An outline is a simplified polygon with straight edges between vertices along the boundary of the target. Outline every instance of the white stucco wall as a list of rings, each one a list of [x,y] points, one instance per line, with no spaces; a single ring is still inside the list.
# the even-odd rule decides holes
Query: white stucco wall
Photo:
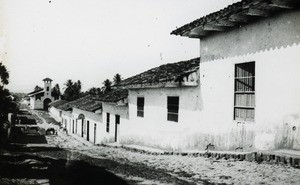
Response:
[[[202,108],[202,99],[201,99],[199,87],[178,87],[174,88],[160,88],[138,89],[131,89],[129,92],[128,103],[129,101],[129,120],[128,124],[122,131],[122,143],[130,143],[175,150],[180,150],[184,148],[189,148],[193,143],[194,133],[201,128],[199,112]],[[178,122],[168,121],[167,118],[167,96],[179,96],[179,115]],[[137,117],[137,97],[144,97],[144,117]]]
[[[73,108],[72,115],[72,121],[73,119],[76,125],[76,121],[77,123],[77,135],[82,136],[82,128],[83,130],[83,138],[93,143],[98,144],[102,142],[104,136],[103,135],[104,125],[102,122],[102,116],[101,112],[97,112],[97,113],[87,111],[79,109],[80,108]],[[80,114],[83,114],[85,118],[84,120],[77,119]],[[89,129],[89,137],[87,137],[87,133]],[[82,123],[83,121],[83,126],[85,127],[82,127]],[[95,139],[95,135],[96,133],[96,137]],[[89,124],[86,124],[88,123],[89,121]]]
[[[46,83],[45,81],[44,86],[43,96],[42,95],[41,99],[36,100],[36,95],[31,96],[30,99],[30,108],[33,109],[43,109],[44,107],[44,100],[46,99],[50,99],[52,103],[55,100],[54,97],[51,96],[51,92],[52,88],[51,87],[51,83]],[[49,90],[47,92],[47,86]]]
[[[210,129],[208,136],[210,142],[214,143],[222,149],[233,149],[242,145],[247,150],[262,149],[260,150],[287,148],[292,149],[300,149],[300,134],[299,130],[300,124],[300,64],[299,60],[300,54],[300,27],[299,23],[300,19],[300,10],[294,10],[289,12],[275,15],[272,17],[235,29],[206,37],[201,40],[201,49],[200,78],[203,103],[203,108],[200,113],[201,120],[201,124],[206,124],[205,128]],[[248,62],[255,61],[255,98],[256,102],[255,111],[255,121],[252,123],[239,123],[233,120],[234,92],[234,65],[238,63]],[[296,130],[291,130],[295,126]]]
[[[104,128],[101,128],[104,137],[102,141],[104,143],[111,142],[115,142],[116,135],[117,133],[117,142],[122,142],[123,137],[126,132],[127,129],[129,129],[128,116],[128,106],[126,105],[119,106],[115,103],[108,103],[104,102],[102,103],[103,111],[103,122]],[[106,132],[107,118],[107,113],[111,114],[110,115],[110,121],[109,128],[110,126],[109,132]],[[120,124],[117,125],[117,131],[116,128],[116,115],[120,115]]]
[[[63,124],[61,125],[66,128],[68,132],[68,133],[72,133],[72,115],[71,111],[62,111],[61,117],[61,121],[59,121]]]
[[[30,97],[30,108],[33,109],[43,109],[43,101],[39,99],[37,101],[35,96],[31,96],[33,97]]]
[[[57,122],[61,122],[61,110],[56,108],[52,106],[49,108],[49,112],[52,118],[53,117]]]

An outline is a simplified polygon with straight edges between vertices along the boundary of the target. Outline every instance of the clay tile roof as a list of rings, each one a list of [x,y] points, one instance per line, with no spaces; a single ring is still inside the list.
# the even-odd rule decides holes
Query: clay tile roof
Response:
[[[48,78],[43,79],[43,81],[53,81],[53,80],[47,77]]]
[[[34,91],[27,94],[29,96],[35,94],[41,93],[45,90],[44,89],[41,89]]]
[[[131,85],[144,84],[153,84],[161,82],[176,81],[180,76],[193,72],[199,68],[199,62],[200,58],[195,58],[190,60],[177,62],[178,63],[171,63],[165,64],[155,68],[153,68],[149,70],[134,76],[126,79],[121,82],[122,87],[123,86]]]
[[[111,91],[100,96],[95,97],[95,100],[105,102],[118,102],[118,101],[128,97],[128,90],[126,89],[112,89]]]
[[[72,108],[76,108],[84,110],[93,112],[94,111],[101,108],[102,106],[101,102],[99,102],[95,100],[95,96],[91,95],[87,95],[87,96],[82,97],[73,101],[63,104],[57,107],[59,109],[64,110],[68,110]]]
[[[69,101],[63,100],[58,100],[54,101],[48,105],[56,108],[59,106],[64,104],[68,102]]]
[[[270,16],[270,14],[274,13],[278,11],[291,9],[295,8],[299,8],[300,5],[299,0],[241,0],[240,2],[234,3],[220,10],[207,15],[193,21],[172,31],[171,34],[190,37],[193,38],[201,38],[216,32],[224,31],[239,27],[240,26],[249,22],[257,20],[257,18],[262,18]]]

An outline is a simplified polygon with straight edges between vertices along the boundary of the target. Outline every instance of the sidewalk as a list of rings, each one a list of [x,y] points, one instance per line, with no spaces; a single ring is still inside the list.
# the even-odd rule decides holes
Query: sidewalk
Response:
[[[177,155],[195,157],[200,157],[220,159],[231,160],[243,161],[247,161],[261,163],[263,162],[271,164],[279,164],[291,166],[296,168],[300,168],[300,151],[292,150],[286,150],[264,151],[245,152],[225,151],[194,151],[172,152],[163,150],[149,147],[134,145],[125,145],[117,143],[108,143],[102,145],[104,146],[118,148],[123,148],[131,151],[136,152],[154,155]]]

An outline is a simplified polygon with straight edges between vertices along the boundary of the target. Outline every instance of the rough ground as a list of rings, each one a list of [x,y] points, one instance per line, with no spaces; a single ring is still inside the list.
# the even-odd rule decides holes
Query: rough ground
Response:
[[[129,151],[122,148],[116,148],[101,146],[94,146],[59,131],[57,135],[45,136],[38,144],[34,144],[33,140],[24,140],[26,145],[24,147],[12,146],[5,151],[0,152],[0,184],[9,184],[13,181],[17,184],[94,184],[107,180],[107,184],[281,184],[300,184],[300,169],[290,167],[281,165],[259,164],[253,162],[211,159],[200,157],[169,155],[152,155]],[[3,173],[3,169],[10,169],[19,171],[18,175],[23,173],[18,169],[14,169],[15,165],[19,166],[31,164],[24,169],[30,169],[25,177],[20,175],[13,176],[8,173]],[[48,169],[47,173],[38,171],[39,177],[32,169],[39,169],[37,166]],[[49,124],[44,123],[39,126],[45,127],[49,127]]]
[[[180,179],[186,182],[198,184],[210,182],[211,183],[240,184],[300,184],[300,169],[279,165],[263,164],[265,163],[258,164],[253,162],[225,160],[217,160],[200,157],[169,155],[151,155],[128,151],[128,150],[120,148],[115,148],[100,146],[87,146],[69,136],[60,134],[56,137],[48,138],[49,143],[54,144],[61,148],[69,149],[72,151],[76,151],[84,155],[96,158],[100,158],[104,157],[125,164],[130,164],[140,166],[146,166],[156,170],[164,172]]]

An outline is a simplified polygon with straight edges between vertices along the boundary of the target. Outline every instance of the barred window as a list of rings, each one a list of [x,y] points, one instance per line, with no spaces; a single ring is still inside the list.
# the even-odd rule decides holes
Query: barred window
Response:
[[[144,117],[144,97],[138,97],[137,100],[137,116],[140,117]]]
[[[177,97],[168,97],[167,102],[167,107],[168,111],[167,120],[170,121],[178,122],[179,105],[179,97],[175,96]]]
[[[254,121],[255,113],[255,62],[246,62],[248,63],[236,64],[235,67],[235,82],[234,103],[234,118],[235,120],[246,121]]]

